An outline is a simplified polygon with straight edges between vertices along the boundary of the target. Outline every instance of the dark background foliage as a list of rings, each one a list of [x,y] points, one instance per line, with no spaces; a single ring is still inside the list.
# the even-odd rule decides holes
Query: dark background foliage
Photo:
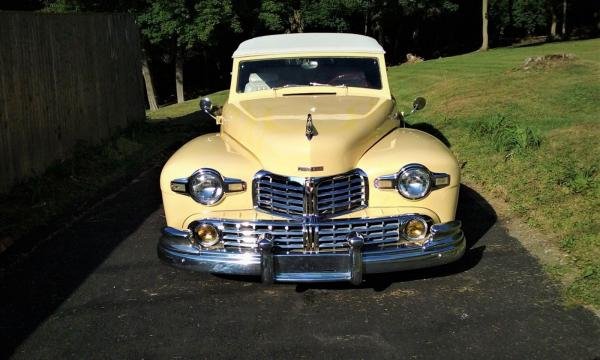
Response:
[[[268,34],[294,32],[349,32],[369,35],[378,40],[387,51],[387,64],[394,65],[406,61],[406,54],[411,53],[427,59],[448,56],[477,50],[481,44],[482,2],[473,0],[216,0],[15,0],[3,3],[0,9],[54,12],[127,12],[133,15],[140,27],[154,82],[159,103],[163,104],[175,101],[174,69],[177,57],[181,59],[185,76],[185,97],[190,98],[212,91],[229,87],[230,55],[241,41],[253,37]],[[551,40],[595,37],[600,35],[600,0],[489,0],[489,39],[491,47],[508,45],[534,39]],[[556,29],[551,37],[553,18]]]

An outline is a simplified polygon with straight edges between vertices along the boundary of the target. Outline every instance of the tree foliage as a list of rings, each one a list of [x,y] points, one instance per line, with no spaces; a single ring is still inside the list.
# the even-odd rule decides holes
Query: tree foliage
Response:
[[[103,0],[39,0],[41,9],[54,12],[111,11],[128,12],[134,15],[140,26],[146,49],[153,67],[172,65],[171,57],[178,52],[189,61],[211,70],[197,77],[202,83],[199,87],[212,88],[225,86],[228,79],[219,76],[228,65],[230,55],[240,41],[256,36],[275,33],[306,32],[348,32],[365,34],[378,40],[387,51],[386,57],[390,64],[401,63],[409,52],[427,58],[450,55],[478,49],[481,45],[482,1],[440,0]],[[600,0],[566,0],[568,13],[563,12],[564,0],[488,0],[489,44],[493,47],[517,41],[528,36],[547,35],[569,22],[564,35],[591,36],[600,35]],[[159,74],[157,82],[164,83]],[[159,93],[165,88],[159,84]]]
[[[231,1],[209,0],[197,1],[175,0],[150,0],[136,18],[140,25],[142,34],[146,37],[151,44],[159,44],[170,43],[181,49],[189,50],[199,46],[214,44],[216,31],[229,29],[235,32],[242,32],[237,16],[233,13]]]

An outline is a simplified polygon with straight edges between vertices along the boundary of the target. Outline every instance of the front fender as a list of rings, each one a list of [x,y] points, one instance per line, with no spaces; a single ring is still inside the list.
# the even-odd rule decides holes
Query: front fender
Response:
[[[182,227],[187,217],[191,214],[206,214],[219,211],[252,209],[251,185],[254,174],[262,168],[260,162],[249,153],[232,141],[225,141],[219,133],[212,133],[195,138],[179,149],[167,162],[162,169],[160,183],[167,225],[178,228]],[[241,179],[246,182],[247,188],[245,192],[227,194],[221,202],[213,206],[205,206],[196,202],[191,197],[173,192],[170,188],[171,179],[186,178],[201,168],[211,168],[217,170],[224,177]]]
[[[424,132],[414,129],[400,128],[393,131],[372,147],[360,160],[357,167],[367,172],[370,184],[369,207],[417,207],[429,209],[437,214],[441,222],[446,222],[454,220],[458,198],[460,179],[459,165],[453,153],[438,139]],[[450,175],[450,184],[443,188],[434,190],[425,198],[418,200],[410,200],[403,197],[395,190],[381,190],[374,187],[374,180],[379,176],[392,174],[398,172],[400,168],[411,163],[418,163],[427,167],[431,172],[446,173]]]

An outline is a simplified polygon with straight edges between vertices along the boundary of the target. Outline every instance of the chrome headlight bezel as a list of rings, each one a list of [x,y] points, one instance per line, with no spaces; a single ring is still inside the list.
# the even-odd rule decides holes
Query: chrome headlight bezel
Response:
[[[397,173],[377,177],[374,181],[374,187],[380,190],[396,190],[400,195],[409,200],[417,201],[428,196],[431,191],[445,187],[450,185],[450,175],[445,173],[438,173],[432,172],[425,166],[421,164],[413,163],[404,166]],[[416,194],[412,194],[406,191],[401,181],[402,177],[409,175],[413,171],[421,172],[422,176],[428,176],[429,182],[426,188]]]
[[[209,206],[217,204],[218,202],[222,200],[225,192],[225,185],[224,180],[220,173],[212,169],[200,169],[190,176],[188,183],[188,192],[193,199],[201,204]],[[208,196],[203,196],[203,190],[199,187],[210,182],[215,189],[212,195]]]
[[[171,180],[170,187],[173,192],[189,196],[195,201],[206,206],[214,206],[218,204],[224,199],[227,194],[236,193],[240,193],[246,191],[246,182],[239,179],[224,177],[216,170],[209,168],[201,168],[188,177]],[[217,189],[212,197],[208,199],[202,197],[194,190],[197,182],[213,181]]]
[[[398,174],[396,186],[399,193],[404,197],[411,200],[417,200],[426,197],[432,189],[432,182],[433,178],[431,172],[424,166],[417,164],[411,164],[402,168]],[[414,184],[415,179],[421,180],[421,188],[416,191],[411,191],[412,184]]]

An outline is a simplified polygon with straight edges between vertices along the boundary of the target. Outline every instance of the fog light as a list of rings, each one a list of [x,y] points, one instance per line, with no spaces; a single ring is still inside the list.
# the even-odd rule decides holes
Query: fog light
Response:
[[[418,240],[423,238],[427,235],[428,226],[427,222],[423,219],[419,218],[413,218],[407,222],[404,228],[404,232],[407,238],[411,240]]]
[[[200,246],[207,248],[216,245],[220,240],[220,236],[219,232],[216,227],[210,224],[205,223],[197,226],[194,231],[195,233],[195,237],[198,241]]]

